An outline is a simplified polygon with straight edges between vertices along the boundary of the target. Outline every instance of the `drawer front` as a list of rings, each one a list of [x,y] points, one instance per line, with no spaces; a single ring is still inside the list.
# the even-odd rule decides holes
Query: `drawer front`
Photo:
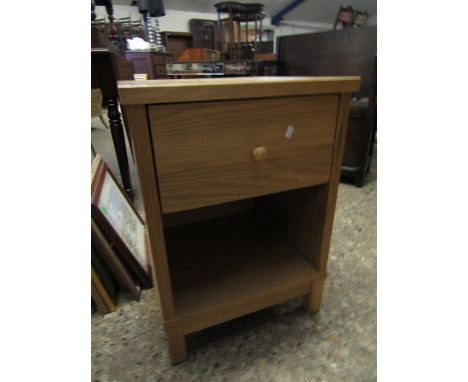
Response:
[[[296,97],[157,105],[149,106],[149,113],[161,201],[164,214],[300,188],[328,182],[329,178],[338,104],[338,95]]]

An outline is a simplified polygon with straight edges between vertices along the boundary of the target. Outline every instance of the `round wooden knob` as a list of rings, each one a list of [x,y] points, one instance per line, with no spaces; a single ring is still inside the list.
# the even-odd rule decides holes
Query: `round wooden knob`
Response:
[[[261,162],[259,161],[263,161],[267,159],[267,151],[265,147],[258,147],[253,150],[253,155],[256,161]]]

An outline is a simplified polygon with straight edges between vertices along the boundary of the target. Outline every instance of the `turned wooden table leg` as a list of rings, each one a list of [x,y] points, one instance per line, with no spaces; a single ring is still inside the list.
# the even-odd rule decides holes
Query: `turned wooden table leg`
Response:
[[[304,296],[304,305],[306,310],[310,313],[315,313],[319,311],[321,306],[322,297],[325,278],[316,281],[312,284],[312,288],[310,294]]]
[[[171,362],[172,365],[182,362],[186,360],[186,347],[185,336],[177,331],[171,330],[166,330],[167,337],[170,356]]]
[[[113,141],[123,185],[124,189],[128,195],[133,195],[133,190],[131,180],[128,160],[122,122],[120,113],[118,109],[118,105],[117,98],[110,98],[108,101],[108,115],[111,133]]]

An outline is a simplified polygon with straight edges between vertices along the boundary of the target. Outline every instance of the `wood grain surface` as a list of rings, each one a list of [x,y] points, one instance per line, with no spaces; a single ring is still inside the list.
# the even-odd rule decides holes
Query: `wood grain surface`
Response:
[[[163,81],[149,81],[121,83],[119,88],[126,122],[130,132],[141,185],[164,322],[172,363],[183,361],[187,355],[184,335],[296,297],[305,296],[306,309],[312,313],[319,310],[322,296],[348,117],[350,93],[359,90],[359,77],[286,78],[248,78]],[[287,133],[289,125],[295,127],[292,135]]]
[[[273,230],[269,229],[262,218],[254,213],[247,213],[242,215],[230,216],[177,227],[166,230],[166,243],[170,261],[176,311],[176,316],[183,316],[194,313],[201,313],[209,309],[233,303],[238,299],[251,296],[257,293],[263,293],[278,286],[294,281],[309,286],[319,275],[305,258],[294,251],[284,239]]]
[[[341,94],[338,110],[338,117],[333,152],[333,160],[330,172],[330,181],[325,189],[328,197],[324,198],[323,205],[327,209],[323,220],[323,233],[320,251],[317,251],[318,257],[315,264],[319,271],[324,271],[327,267],[330,244],[332,232],[336,203],[339,181],[347,130],[351,94]]]
[[[157,184],[156,173],[152,159],[153,155],[150,142],[149,128],[145,106],[141,105],[127,106],[125,110],[126,123],[128,123],[133,147],[134,157],[137,167],[139,178],[141,181],[141,190],[145,212],[148,233],[151,250],[153,268],[155,272],[162,309],[163,318],[166,320],[174,317],[174,306],[173,302],[170,277],[167,260],[160,205]]]
[[[355,91],[359,97],[368,97],[371,91],[372,83],[374,57],[377,51],[377,26],[369,26],[361,28],[348,28],[337,30],[332,30],[316,33],[312,33],[284,36],[279,37],[277,42],[278,60],[283,63],[284,76],[361,76],[361,85],[359,91]]]
[[[338,103],[338,95],[324,95],[240,101],[232,101],[155,105],[149,107],[152,138],[155,148],[156,163],[163,213],[169,213],[232,201],[324,183],[329,181]],[[261,160],[253,155],[260,146],[265,152]],[[293,131],[289,137],[288,130]]]
[[[319,94],[335,94],[343,92],[355,92],[359,90],[359,77],[353,76],[331,77],[269,77],[218,78],[198,79],[158,80],[138,81],[119,81],[118,86],[121,105],[169,103],[235,99],[259,98],[304,95]]]

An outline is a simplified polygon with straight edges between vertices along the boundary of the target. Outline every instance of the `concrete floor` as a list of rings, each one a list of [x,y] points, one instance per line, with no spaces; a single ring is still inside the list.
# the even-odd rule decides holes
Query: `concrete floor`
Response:
[[[175,366],[170,366],[156,288],[144,291],[139,302],[131,301],[123,295],[116,312],[104,316],[97,314],[92,315],[92,380],[101,382],[122,381],[290,381],[361,381],[376,381],[376,200],[377,192],[376,169],[376,157],[363,189],[351,185],[340,183],[329,261],[329,269],[324,292],[322,308],[318,314],[311,316],[304,311],[298,299],[187,336],[188,354],[187,361]],[[93,127],[92,138],[96,151],[106,159],[116,175],[119,175],[109,131]],[[132,164],[133,181],[137,182],[135,169]],[[137,207],[141,210],[141,201],[137,192]],[[94,121],[93,126],[99,127],[99,122]]]

